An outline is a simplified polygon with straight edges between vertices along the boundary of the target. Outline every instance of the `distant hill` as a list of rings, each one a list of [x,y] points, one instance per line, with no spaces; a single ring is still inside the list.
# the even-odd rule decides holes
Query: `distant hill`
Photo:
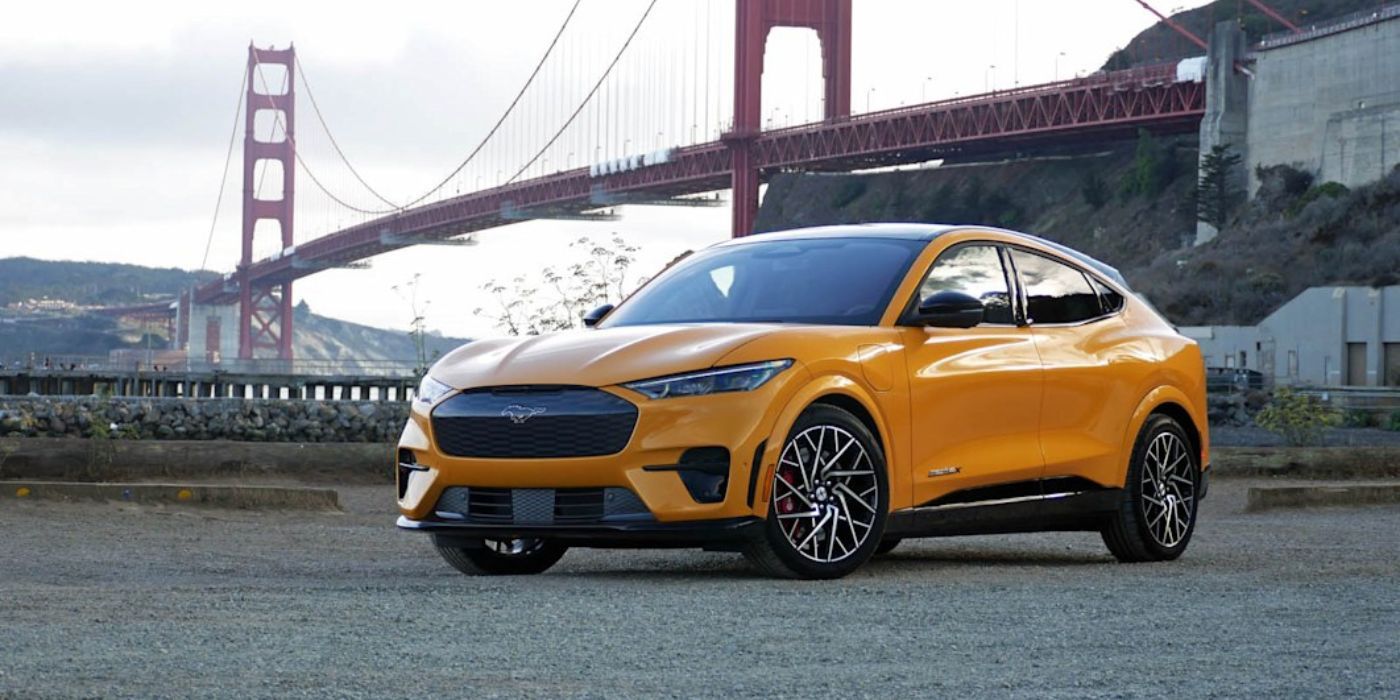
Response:
[[[137,303],[149,300],[152,296],[174,298],[183,289],[215,279],[218,274],[208,271],[194,272],[173,268],[154,268],[124,264],[38,260],[24,257],[0,259],[0,307],[22,300],[43,298],[62,299],[80,305],[117,305]]]
[[[120,264],[41,260],[21,257],[0,259],[0,363],[24,359],[31,355],[104,355],[115,349],[152,347],[165,347],[165,327],[124,324],[115,319],[67,310],[18,312],[4,307],[33,299],[59,300],[81,306],[118,306],[177,296],[183,289],[218,277],[216,273]],[[412,337],[406,331],[382,329],[317,315],[303,301],[297,306],[293,351],[298,360],[416,361],[416,351]],[[470,340],[429,335],[425,342],[428,358],[445,353]]]
[[[1252,42],[1268,34],[1286,31],[1284,27],[1248,3],[1237,0],[1218,0],[1198,8],[1172,15],[1172,19],[1207,42],[1214,25],[1219,22],[1232,20],[1239,21]],[[1140,33],[1125,46],[1111,55],[1103,67],[1107,71],[1141,64],[1173,61],[1205,54],[1202,50],[1171,28],[1160,22]],[[1376,0],[1266,0],[1266,4],[1294,24],[1304,28],[1316,24],[1324,24],[1336,17],[1378,7],[1387,3]],[[1153,6],[1164,11],[1172,3],[1160,2]]]

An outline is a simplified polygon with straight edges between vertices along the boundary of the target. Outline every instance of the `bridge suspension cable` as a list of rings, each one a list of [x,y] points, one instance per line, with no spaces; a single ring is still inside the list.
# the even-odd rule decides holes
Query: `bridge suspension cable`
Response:
[[[238,98],[221,178],[209,232],[201,262],[197,270],[204,270],[207,264],[218,222],[227,182],[228,174],[236,142],[238,123],[242,113],[244,103],[245,89],[248,74],[246,65],[239,82]]]
[[[425,201],[440,191],[462,172],[483,150],[492,140],[519,105],[546,65],[572,21],[582,1],[575,0],[543,54],[519,90],[492,127],[463,160],[435,185],[420,195],[402,204],[396,204],[379,194],[360,176],[338,145],[319,109],[305,76],[305,69],[300,69],[303,85],[307,90],[313,108],[335,151],[355,178],[372,194],[382,202],[389,205],[390,209],[367,209],[350,204],[329,191],[326,186],[310,171],[298,151],[297,160],[317,187],[338,204],[359,213],[373,215],[387,214],[413,207]]]
[[[513,175],[505,183],[513,183],[541,158],[565,132],[587,106],[622,58],[655,7],[658,0],[651,0],[633,28],[611,61],[586,95],[565,121],[544,145]]]
[[[402,208],[383,196],[364,179],[345,154],[329,127],[317,102],[309,82],[306,71],[299,58],[295,58],[298,74],[312,106],[314,112],[334,151],[352,175],[367,191],[381,202],[395,209]]]

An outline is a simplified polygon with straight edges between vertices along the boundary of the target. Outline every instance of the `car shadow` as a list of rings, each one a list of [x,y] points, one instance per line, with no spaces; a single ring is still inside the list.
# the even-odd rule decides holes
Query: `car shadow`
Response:
[[[1031,550],[918,550],[897,551],[873,558],[852,575],[887,574],[928,569],[987,568],[1013,569],[1020,567],[1077,567],[1110,565],[1115,563],[1111,555],[1079,551],[1052,552]],[[735,554],[732,559],[717,559],[702,563],[638,559],[636,566],[600,564],[596,567],[582,564],[551,572],[550,576],[588,579],[691,583],[701,580],[733,579],[738,580],[774,580],[748,564],[741,555]]]

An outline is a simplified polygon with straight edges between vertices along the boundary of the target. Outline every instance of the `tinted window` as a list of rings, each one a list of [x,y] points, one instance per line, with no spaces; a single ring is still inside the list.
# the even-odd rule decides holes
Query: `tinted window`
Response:
[[[1025,285],[1028,305],[1028,314],[1032,322],[1039,324],[1072,323],[1091,319],[1102,315],[1098,295],[1090,285],[1085,275],[1076,269],[1042,256],[1018,250],[1012,250],[1013,260]]]
[[[1105,313],[1115,313],[1123,308],[1124,300],[1123,296],[1102,282],[1092,277],[1090,279],[1099,296],[1102,308]]]
[[[982,300],[985,309],[984,322],[995,324],[1014,324],[1007,281],[996,247],[984,245],[967,245],[955,248],[940,255],[920,288],[920,301],[940,291],[955,291],[964,293]]]
[[[896,287],[927,242],[901,239],[867,238],[824,238],[816,239],[757,241],[711,248],[688,258],[666,270],[613,312],[602,325],[606,327],[668,323],[729,322],[783,322],[840,325],[877,325]]]

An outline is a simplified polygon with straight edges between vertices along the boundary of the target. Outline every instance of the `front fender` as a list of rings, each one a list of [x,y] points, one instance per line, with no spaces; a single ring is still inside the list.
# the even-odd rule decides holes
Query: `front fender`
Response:
[[[911,495],[911,485],[907,474],[892,468],[896,444],[888,420],[868,388],[852,377],[832,374],[815,377],[793,394],[778,416],[769,435],[758,475],[758,480],[753,507],[755,516],[766,517],[770,501],[773,478],[784,443],[793,426],[804,411],[813,404],[826,397],[836,396],[859,403],[874,421],[876,434],[882,445],[889,479],[892,508],[908,507]]]

